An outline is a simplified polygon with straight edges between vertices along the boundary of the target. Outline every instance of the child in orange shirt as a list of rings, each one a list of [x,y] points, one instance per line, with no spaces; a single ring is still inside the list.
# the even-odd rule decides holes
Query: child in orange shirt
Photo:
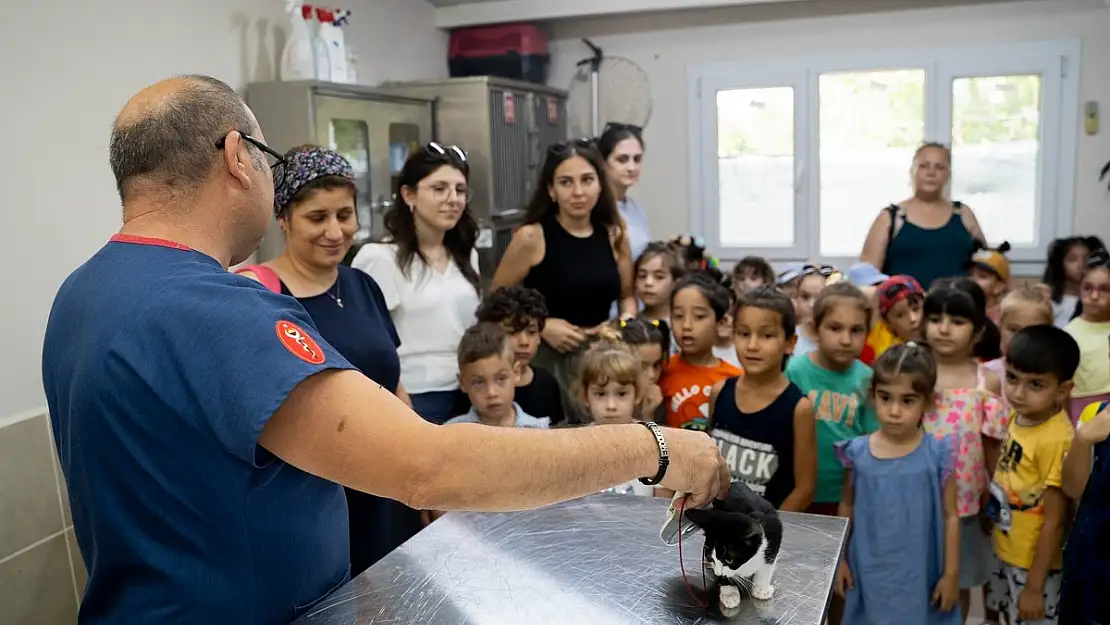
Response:
[[[725,286],[704,271],[696,271],[679,278],[671,292],[671,326],[680,352],[670,358],[664,368],[659,384],[663,396],[666,413],[666,425],[704,431],[708,424],[709,399],[714,383],[743,374],[742,370],[712,355],[720,329],[728,324],[730,299],[730,292]]]

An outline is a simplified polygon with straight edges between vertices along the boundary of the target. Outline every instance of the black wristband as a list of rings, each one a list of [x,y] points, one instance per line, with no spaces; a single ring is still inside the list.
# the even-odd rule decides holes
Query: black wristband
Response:
[[[669,452],[667,444],[660,427],[655,422],[642,422],[642,425],[648,429],[654,436],[658,445],[659,455],[659,466],[658,471],[654,477],[650,478],[641,478],[640,482],[646,485],[652,486],[660,484],[663,480],[669,466]]]

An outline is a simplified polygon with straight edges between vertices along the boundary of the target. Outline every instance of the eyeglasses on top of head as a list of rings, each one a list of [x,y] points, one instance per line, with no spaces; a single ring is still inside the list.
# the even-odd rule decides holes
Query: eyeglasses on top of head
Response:
[[[819,265],[813,264],[807,264],[802,267],[801,272],[801,276],[820,275],[824,277],[828,277],[837,272],[836,268],[830,265],[824,264]]]
[[[1088,256],[1086,263],[1087,267],[1089,268],[1104,267],[1102,266],[1110,267],[1110,252],[1104,249],[1097,249]]]
[[[596,149],[596,140],[592,138],[584,137],[551,144],[548,149],[548,153],[551,154],[565,152],[573,149],[584,150]]]
[[[259,139],[255,138],[247,133],[239,131],[243,140],[252,145],[267,155],[275,159],[274,163],[270,165],[272,172],[274,187],[280,186],[283,180],[286,160],[282,154],[271,148]],[[218,151],[225,149],[226,143],[226,135],[215,142],[215,147]]]
[[[424,146],[424,150],[431,155],[443,157],[451,156],[464,163],[468,161],[465,151],[457,145],[451,145],[445,146],[433,141]]]
[[[618,122],[608,122],[605,126],[602,133],[603,135],[612,132],[626,130],[634,134],[638,137],[643,133],[643,126],[641,126]]]

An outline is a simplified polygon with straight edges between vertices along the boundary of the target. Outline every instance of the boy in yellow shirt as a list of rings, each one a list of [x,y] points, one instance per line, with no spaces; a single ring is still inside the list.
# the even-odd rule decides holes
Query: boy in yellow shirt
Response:
[[[1011,339],[1005,362],[1005,392],[1013,412],[994,473],[987,510],[995,524],[993,535],[994,551],[1001,563],[1001,570],[988,585],[988,608],[1007,613],[1009,622],[1027,625],[1056,625],[1060,594],[1062,559],[1062,536],[1069,502],[1061,489],[1063,463],[1075,433],[1065,407],[1080,356],[1079,346],[1066,332],[1053,326],[1039,325],[1023,329]]]

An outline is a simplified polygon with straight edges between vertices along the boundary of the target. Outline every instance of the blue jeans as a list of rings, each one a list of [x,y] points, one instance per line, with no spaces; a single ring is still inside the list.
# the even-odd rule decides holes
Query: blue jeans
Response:
[[[428,421],[436,424],[440,424],[457,415],[456,411],[460,392],[452,389],[452,391],[437,391],[413,394],[410,395],[414,411]]]

